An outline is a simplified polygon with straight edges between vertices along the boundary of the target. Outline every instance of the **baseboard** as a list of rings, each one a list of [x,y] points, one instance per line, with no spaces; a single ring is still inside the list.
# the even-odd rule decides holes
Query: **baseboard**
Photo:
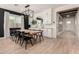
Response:
[[[7,37],[1,37],[0,39],[5,39]]]
[[[44,38],[50,39],[54,39],[55,38],[49,37],[44,36]]]
[[[11,37],[1,37],[0,39],[4,39],[9,38]]]

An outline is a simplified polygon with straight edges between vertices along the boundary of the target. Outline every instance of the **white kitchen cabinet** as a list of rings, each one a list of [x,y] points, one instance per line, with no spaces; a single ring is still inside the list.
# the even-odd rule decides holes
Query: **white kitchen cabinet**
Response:
[[[47,29],[43,29],[43,36],[45,36],[46,38],[47,34]]]
[[[47,28],[43,30],[43,36],[45,37],[52,38],[52,29],[47,29]]]
[[[47,37],[51,38],[52,33],[52,29],[48,29],[47,31],[48,33]]]

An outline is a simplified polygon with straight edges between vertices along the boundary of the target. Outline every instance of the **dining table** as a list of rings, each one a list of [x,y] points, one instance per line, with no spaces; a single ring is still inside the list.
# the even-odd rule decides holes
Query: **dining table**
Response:
[[[41,30],[37,30],[25,29],[19,29],[21,30],[16,30],[22,32],[29,33],[29,37],[30,36],[35,40],[39,39],[41,42],[41,39],[42,35],[41,35],[43,31]],[[27,36],[26,34],[25,36]]]
[[[37,34],[43,32],[40,30],[32,30],[26,29],[22,29],[20,30],[16,30],[18,31],[28,33],[32,35]]]

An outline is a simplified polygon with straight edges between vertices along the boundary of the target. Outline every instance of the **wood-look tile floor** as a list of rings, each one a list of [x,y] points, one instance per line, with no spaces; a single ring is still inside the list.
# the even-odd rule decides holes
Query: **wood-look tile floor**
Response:
[[[27,50],[24,49],[24,47],[22,47],[18,44],[14,44],[16,43],[14,42],[10,39],[9,38],[5,39],[1,39],[0,42],[0,53],[3,54],[58,54],[56,53],[61,54],[59,53],[63,54],[67,54],[71,53],[69,54],[74,53],[79,53],[79,41],[73,33],[69,32],[66,32],[62,34],[56,39],[49,39],[45,38],[44,41],[43,41],[40,43],[35,44],[34,46],[28,45]]]

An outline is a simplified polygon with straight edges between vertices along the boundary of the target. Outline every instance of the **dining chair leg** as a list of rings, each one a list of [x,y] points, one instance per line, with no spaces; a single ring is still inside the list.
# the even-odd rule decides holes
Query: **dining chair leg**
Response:
[[[15,43],[18,43],[19,39],[20,38],[16,38]]]
[[[16,42],[14,43],[17,43],[17,39],[16,36],[14,41]]]
[[[33,35],[34,43],[36,44],[37,39],[36,41],[36,35]]]
[[[10,36],[10,38],[13,42],[13,36]]]
[[[19,38],[20,44],[20,46],[22,41],[21,38]]]
[[[33,45],[32,40],[30,38],[30,42],[33,47]]]
[[[36,35],[36,39],[38,42],[39,36],[39,35]]]
[[[27,45],[28,41],[25,41],[25,51],[27,49]]]
[[[21,43],[21,47],[23,45],[24,41],[24,39]]]
[[[15,39],[14,35],[12,38],[12,41],[16,40]]]
[[[41,43],[41,36],[39,36],[40,41]]]
[[[44,39],[44,37],[42,36],[43,41]]]
[[[43,33],[41,31],[40,39],[43,40],[44,40]]]

